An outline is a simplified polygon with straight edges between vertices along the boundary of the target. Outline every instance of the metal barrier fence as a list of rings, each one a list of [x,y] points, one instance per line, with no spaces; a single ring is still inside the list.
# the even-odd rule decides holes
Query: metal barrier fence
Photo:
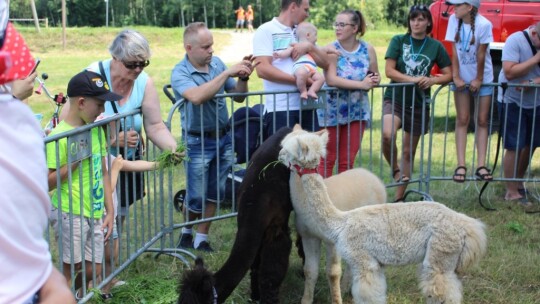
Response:
[[[94,294],[95,289],[86,288],[91,280],[93,287],[101,289],[141,255],[148,252],[173,256],[188,264],[188,257],[195,258],[192,253],[178,248],[178,229],[188,225],[228,218],[236,216],[236,190],[242,178],[242,172],[250,157],[249,145],[244,140],[250,136],[259,142],[264,139],[263,131],[274,126],[267,126],[260,111],[268,92],[252,92],[247,94],[244,103],[238,105],[232,99],[240,94],[225,94],[230,120],[228,133],[231,137],[237,160],[231,169],[227,183],[226,195],[217,206],[215,216],[185,223],[181,213],[177,211],[179,204],[177,194],[179,190],[185,189],[187,176],[183,165],[162,170],[145,172],[141,188],[145,188],[145,195],[129,207],[119,206],[120,211],[118,223],[118,254],[114,254],[114,246],[104,247],[106,258],[99,260],[93,257],[99,253],[100,243],[90,241],[90,250],[85,252],[84,244],[74,249],[74,240],[87,238],[74,223],[85,219],[79,215],[62,215],[60,210],[52,211],[61,227],[62,221],[68,221],[63,232],[59,232],[59,239],[69,244],[71,248],[67,254],[56,241],[52,228],[47,235],[53,256],[60,270],[74,278],[79,274],[80,280],[77,284],[82,286],[78,294],[81,303],[87,302]],[[451,180],[456,163],[453,139],[454,100],[448,86],[438,87],[432,94],[431,99],[421,95],[424,102],[413,107],[418,107],[422,122],[429,117],[429,125],[421,124],[421,133],[415,158],[409,153],[402,157],[406,143],[403,139],[406,134],[402,127],[394,134],[384,134],[385,122],[390,124],[390,129],[395,129],[396,120],[383,120],[383,99],[385,89],[412,90],[412,95],[423,94],[412,84],[388,84],[369,90],[371,126],[366,128],[362,138],[347,136],[336,141],[336,149],[339,154],[339,141],[344,139],[348,150],[354,139],[362,142],[360,148],[350,167],[365,167],[380,177],[389,189],[408,186],[404,196],[412,193],[420,199],[431,200],[430,189],[432,182]],[[56,162],[60,164],[60,154],[69,152],[63,177],[57,173],[56,187],[64,190],[67,195],[54,194],[60,205],[65,204],[82,208],[85,203],[73,192],[74,186],[79,187],[82,193],[93,193],[94,177],[91,173],[88,184],[81,182],[85,173],[83,168],[92,171],[94,165],[86,166],[82,163],[90,160],[92,153],[90,147],[96,143],[96,138],[90,135],[92,131],[103,128],[108,135],[113,134],[118,138],[119,128],[113,128],[133,118],[139,111],[124,113],[45,139],[46,145],[53,145]],[[533,167],[540,167],[530,154],[527,174],[522,178],[517,178],[515,169],[513,177],[503,177],[502,170],[494,171],[494,181],[499,182],[513,180],[536,183],[540,179],[533,174]],[[181,140],[182,130],[179,112],[182,102],[176,102],[170,110],[166,123],[177,140]],[[317,122],[315,110],[325,108],[327,94],[321,91],[319,100],[303,104],[303,115],[310,115]],[[499,132],[489,131],[487,163],[492,165],[495,160],[496,136]],[[393,168],[399,167],[402,172],[406,157],[410,163],[415,163],[408,182],[399,179]],[[474,136],[469,134],[469,144],[467,152],[468,168],[475,168]],[[146,152],[141,159],[154,160],[160,152],[150,141],[145,139]],[[395,137],[397,152],[391,146],[385,158],[383,151],[385,141],[392,143]],[[76,251],[81,251],[82,261],[90,260],[76,268],[74,257]],[[99,136],[97,142],[110,147],[110,136]],[[60,142],[66,140],[69,150],[62,150]],[[468,182],[474,181],[472,169],[467,177]],[[93,229],[98,222],[89,221],[89,229]],[[397,101],[391,105],[393,110],[403,102]],[[326,112],[320,115],[323,121],[329,119]],[[297,92],[273,92],[272,94],[294,94]],[[495,121],[494,111],[491,111],[490,121]],[[385,159],[397,159],[398,164],[389,162]],[[75,293],[75,279],[70,285]],[[113,164],[108,157],[108,169]],[[63,172],[59,164],[56,172]],[[492,104],[496,103],[494,92]],[[535,89],[538,93],[540,87],[536,85]],[[350,130],[351,125],[347,123],[346,128]],[[202,137],[202,146],[206,141]],[[172,95],[165,89],[172,100]],[[406,118],[402,113],[401,120]],[[220,131],[216,125],[216,132]]]

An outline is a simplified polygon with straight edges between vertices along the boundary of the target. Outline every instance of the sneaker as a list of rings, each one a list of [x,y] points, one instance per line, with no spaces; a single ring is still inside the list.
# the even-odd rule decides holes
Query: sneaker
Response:
[[[202,241],[197,248],[194,248],[197,250],[207,252],[214,252],[214,251],[210,246],[210,244],[206,241]]]
[[[178,248],[187,249],[192,249],[193,247],[193,238],[192,234],[187,234],[182,233],[180,238],[179,245],[177,246]]]

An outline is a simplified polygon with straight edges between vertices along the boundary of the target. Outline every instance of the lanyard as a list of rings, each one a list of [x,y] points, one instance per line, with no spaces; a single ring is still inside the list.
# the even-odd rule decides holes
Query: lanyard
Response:
[[[472,32],[472,29],[470,29],[465,39],[465,31],[464,26],[462,26],[461,31],[461,51],[468,52],[469,52],[470,46],[470,42],[472,38],[471,36]]]
[[[422,45],[420,49],[416,54],[414,51],[414,47],[413,43],[412,36],[409,36],[411,48],[411,51],[410,51],[413,61],[416,61],[419,54],[421,54],[422,51],[425,45],[427,38],[428,37],[424,37]]]

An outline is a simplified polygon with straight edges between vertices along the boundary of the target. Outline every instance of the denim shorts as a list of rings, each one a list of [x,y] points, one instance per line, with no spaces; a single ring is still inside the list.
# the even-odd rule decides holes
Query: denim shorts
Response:
[[[468,92],[474,95],[475,96],[488,96],[493,94],[494,88],[493,86],[481,86],[479,92],[476,94],[474,94],[470,92],[468,87],[467,87],[461,91],[463,92]],[[455,91],[457,90],[456,86],[453,84],[450,85],[450,90],[454,92]]]
[[[232,140],[229,133],[216,140],[215,138],[195,136],[187,134],[185,138],[187,146],[187,154],[189,161],[184,163],[186,168],[187,184],[186,205],[190,212],[197,213],[202,213],[204,202],[218,203],[224,199],[227,175],[230,171],[234,159],[232,144]]]
[[[316,111],[314,110],[291,110],[289,111],[285,111],[267,112],[264,116],[264,124],[265,134],[264,139],[266,139],[283,127],[288,127],[292,128],[296,124],[300,124],[304,130],[309,131],[318,131],[320,128]]]
[[[498,103],[499,111],[499,118],[504,131],[503,132],[503,136],[504,148],[510,150],[518,150],[524,148],[525,146],[540,147],[540,106],[530,109],[520,108],[516,103],[510,102],[512,103]]]

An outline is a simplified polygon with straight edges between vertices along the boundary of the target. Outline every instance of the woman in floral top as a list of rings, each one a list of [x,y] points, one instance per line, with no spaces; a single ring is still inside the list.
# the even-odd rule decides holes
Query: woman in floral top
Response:
[[[336,160],[338,164],[338,173],[353,167],[355,158],[360,146],[364,131],[370,120],[370,106],[367,91],[379,84],[380,78],[375,50],[372,46],[358,38],[364,35],[366,28],[365,19],[359,11],[351,10],[345,10],[337,15],[334,26],[337,39],[328,46],[336,49],[341,55],[329,54],[329,65],[325,72],[326,84],[340,89],[328,92],[326,109],[318,109],[318,117],[320,126],[326,128],[329,133],[329,141],[327,145],[327,156],[321,163],[319,167],[319,173],[326,177],[331,176]]]

